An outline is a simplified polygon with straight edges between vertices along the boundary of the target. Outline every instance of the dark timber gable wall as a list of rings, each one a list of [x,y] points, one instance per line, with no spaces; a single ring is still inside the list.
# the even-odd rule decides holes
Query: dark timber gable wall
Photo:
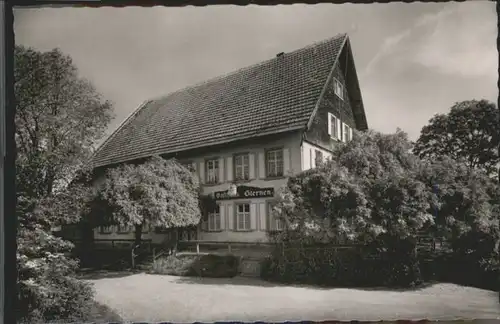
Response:
[[[335,140],[331,139],[328,133],[328,113],[332,113],[339,118],[345,123],[354,129],[356,129],[354,118],[349,99],[348,90],[346,86],[343,71],[340,66],[345,60],[342,54],[334,70],[333,77],[329,82],[325,93],[322,100],[319,105],[318,110],[311,124],[311,128],[305,133],[305,140],[311,143],[315,144],[328,150],[332,149],[336,142]],[[344,94],[344,100],[340,99],[334,92],[334,78],[338,79],[343,84]]]

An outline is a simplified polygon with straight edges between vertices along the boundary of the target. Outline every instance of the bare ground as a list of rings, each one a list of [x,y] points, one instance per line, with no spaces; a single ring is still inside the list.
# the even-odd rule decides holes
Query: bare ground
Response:
[[[417,320],[422,319],[441,320],[464,319],[500,319],[500,309],[498,293],[469,287],[463,287],[452,284],[436,284],[419,290],[401,291],[331,288],[327,289],[307,286],[289,286],[273,284],[257,279],[240,277],[228,279],[194,278],[154,275],[141,273],[123,277],[116,277],[89,280],[96,287],[96,301],[112,308],[126,321],[158,322],[163,321],[175,322],[254,321],[272,322],[310,320],[391,320],[400,319]]]

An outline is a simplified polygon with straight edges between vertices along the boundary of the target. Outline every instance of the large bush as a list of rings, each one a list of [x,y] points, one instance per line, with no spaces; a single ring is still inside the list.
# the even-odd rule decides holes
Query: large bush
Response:
[[[230,255],[200,255],[186,254],[184,255],[170,256],[159,259],[155,261],[151,270],[152,273],[161,274],[181,276],[211,277],[214,278],[229,278],[238,275],[239,271],[240,260],[239,257]]]
[[[445,158],[431,162],[421,160],[411,153],[411,145],[405,133],[399,131],[394,134],[386,135],[374,132],[357,133],[352,142],[339,145],[331,160],[317,167],[290,178],[287,185],[280,194],[280,200],[274,211],[275,215],[283,219],[287,225],[285,231],[273,237],[282,251],[273,255],[273,260],[263,267],[275,275],[281,273],[283,277],[304,280],[311,273],[310,277],[320,275],[331,283],[352,282],[359,284],[378,284],[402,286],[413,286],[422,282],[419,258],[417,254],[417,238],[422,235],[443,237],[453,247],[453,259],[482,264],[481,271],[494,271],[497,264],[494,260],[498,253],[498,189],[494,181],[481,172],[472,171],[461,163]],[[286,251],[292,249],[293,245],[308,247],[319,243],[334,246],[341,244],[358,244],[365,247],[354,259],[350,253],[329,258],[327,254],[302,253],[298,256],[288,256]],[[361,264],[350,267],[351,272],[344,275],[356,277],[343,279],[337,264],[353,263],[352,259]],[[360,273],[355,267],[369,269],[366,274]],[[472,244],[471,236],[482,244]]]
[[[90,285],[75,278],[74,273],[78,263],[65,255],[72,249],[72,244],[55,237],[45,231],[39,227],[35,227],[28,230],[23,226],[19,228],[17,258],[18,256],[19,307],[19,318],[29,323],[44,322],[54,320],[84,320],[88,318],[93,304],[93,291]]]

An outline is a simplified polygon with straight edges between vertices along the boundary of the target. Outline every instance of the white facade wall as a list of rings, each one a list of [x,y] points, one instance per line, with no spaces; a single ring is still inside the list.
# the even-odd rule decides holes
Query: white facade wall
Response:
[[[312,144],[305,141],[302,144],[302,166],[301,170],[304,171],[316,167],[316,151],[320,151],[322,153],[323,157],[323,162],[327,161],[326,160],[331,158],[332,156],[331,152],[328,151],[313,144]]]
[[[301,134],[293,134],[286,138],[255,145],[246,145],[230,150],[221,150],[210,155],[194,157],[188,160],[194,167],[200,179],[203,195],[219,191],[226,191],[232,183],[245,186],[263,188],[274,188],[275,196],[280,188],[286,184],[288,175],[302,171]],[[267,223],[266,219],[269,208],[268,204],[275,198],[250,198],[223,200],[218,201],[220,204],[221,226],[220,230],[214,231],[209,231],[202,226],[198,227],[197,239],[206,241],[233,242],[265,242],[267,238]],[[267,149],[283,149],[283,166],[285,176],[277,178],[266,178],[265,153]],[[247,152],[249,156],[249,170],[250,180],[234,182],[233,155]],[[238,231],[234,229],[234,214],[238,203],[248,203],[250,207],[250,230]],[[206,184],[205,165],[207,159],[217,159],[219,163],[219,184]],[[94,234],[94,239],[133,239],[133,232],[127,233],[117,233],[116,228],[112,234],[103,234],[96,228]],[[166,238],[166,234],[156,233],[152,230],[148,233],[143,233],[142,239],[152,239],[154,243],[160,243]]]

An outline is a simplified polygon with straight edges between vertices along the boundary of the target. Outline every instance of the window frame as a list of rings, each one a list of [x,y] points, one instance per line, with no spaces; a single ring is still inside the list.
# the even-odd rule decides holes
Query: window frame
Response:
[[[283,146],[278,148],[274,148],[266,149],[265,152],[265,158],[264,156],[265,164],[265,172],[266,178],[280,178],[285,176],[284,163],[285,156],[284,155],[284,150]],[[275,174],[270,174],[270,163],[269,154],[272,153],[276,154],[278,151],[281,155],[281,161],[280,165],[278,163],[279,162],[276,156],[274,160],[276,172]],[[279,166],[281,167],[281,174],[278,174],[278,172]]]
[[[211,232],[221,231],[222,230],[221,221],[221,215],[220,210],[221,206],[220,204],[216,204],[216,211],[207,213],[207,218],[206,231]],[[214,227],[211,226],[211,219],[213,219],[213,223]]]
[[[352,140],[352,138],[350,136],[350,130],[351,128],[348,124],[344,123],[343,122],[343,126],[342,135],[345,142]]]
[[[336,140],[341,140],[338,136],[338,124],[340,119],[332,113],[329,113],[329,115],[330,121],[329,121],[331,129],[330,127],[329,131],[330,133],[330,137]]]
[[[243,202],[239,203],[235,203],[235,224],[234,228],[238,231],[249,231],[252,229],[251,226],[251,210],[250,203],[248,202]],[[244,211],[240,213],[239,208],[241,206],[248,206],[248,212]],[[248,217],[248,219],[243,219],[243,222],[244,226],[240,228],[240,217]],[[246,226],[244,225],[248,225],[248,227]]]
[[[335,94],[339,99],[344,100],[344,86],[340,81],[339,79],[335,78],[334,79],[334,92]]]
[[[204,162],[205,168],[205,184],[216,184],[220,183],[220,167],[221,169],[219,158],[214,157],[214,158],[205,159],[205,164]],[[213,163],[217,166],[214,170],[214,181],[210,181],[209,176],[209,172],[210,168],[209,167],[209,163]]]
[[[250,154],[248,153],[239,153],[233,155],[233,180],[236,181],[246,181],[250,180]],[[243,177],[238,177],[237,171],[239,167],[241,171],[242,169]],[[237,165],[237,158],[241,158],[242,160],[242,165]],[[245,175],[245,158],[247,163],[246,168],[247,168],[246,173],[246,178]]]
[[[323,152],[317,149],[315,149],[315,165],[316,167],[324,161],[324,156]]]
[[[284,224],[283,220],[276,218],[273,214],[273,210],[272,210],[277,203],[276,201],[269,201],[267,204],[267,212],[268,222],[269,226],[268,231],[273,232],[283,231],[284,229]]]

